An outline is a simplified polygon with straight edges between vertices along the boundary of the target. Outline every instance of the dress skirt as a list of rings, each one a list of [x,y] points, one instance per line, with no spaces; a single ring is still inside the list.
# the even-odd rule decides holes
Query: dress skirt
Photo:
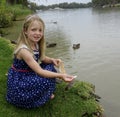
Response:
[[[55,78],[45,78],[41,76],[40,76],[33,71],[32,70],[30,71],[25,70],[23,71],[17,70],[12,67],[11,67],[8,73],[7,88],[7,93],[6,98],[9,103],[13,104],[18,107],[27,108],[33,108],[41,106],[45,104],[50,98],[53,93],[54,93],[56,84]],[[55,68],[54,68],[53,64],[45,64],[43,63],[39,65],[44,69],[47,70],[54,72],[56,72]]]

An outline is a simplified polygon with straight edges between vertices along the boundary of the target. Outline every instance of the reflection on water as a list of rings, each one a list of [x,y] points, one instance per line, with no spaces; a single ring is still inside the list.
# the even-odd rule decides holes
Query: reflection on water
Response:
[[[65,62],[65,67],[67,72],[71,74],[77,75],[79,80],[87,81],[92,83],[95,84],[96,88],[96,93],[98,93],[102,98],[102,105],[103,105],[105,109],[105,113],[107,117],[119,117],[120,113],[119,111],[120,105],[119,101],[120,93],[118,93],[118,89],[120,88],[119,81],[120,83],[120,77],[119,79],[120,73],[120,28],[119,30],[120,22],[120,9],[115,8],[113,9],[84,9],[66,10],[62,10],[42,11],[37,13],[42,17],[42,18],[45,22],[46,26],[46,30],[45,35],[48,42],[56,42],[57,46],[54,48],[49,48],[47,49],[47,53],[48,55],[53,57],[60,58]],[[73,50],[72,45],[75,43],[80,43],[80,48],[76,50]],[[55,22],[57,23],[52,23]]]

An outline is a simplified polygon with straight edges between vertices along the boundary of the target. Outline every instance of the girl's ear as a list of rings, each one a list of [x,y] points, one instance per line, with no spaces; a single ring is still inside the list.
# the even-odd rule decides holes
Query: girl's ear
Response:
[[[23,29],[24,34],[27,35],[27,30],[25,29]]]
[[[25,35],[27,35],[27,31],[24,31]]]

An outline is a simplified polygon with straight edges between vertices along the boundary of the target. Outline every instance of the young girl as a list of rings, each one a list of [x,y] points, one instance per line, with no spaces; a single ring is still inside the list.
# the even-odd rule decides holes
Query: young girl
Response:
[[[53,99],[54,97],[55,85],[56,83],[55,78],[59,78],[64,80],[66,82],[71,82],[74,78],[73,76],[65,74],[60,73],[56,73],[56,70],[54,69],[54,65],[58,67],[61,61],[60,59],[56,59],[45,56],[45,47],[44,30],[45,26],[43,21],[36,15],[29,15],[25,20],[21,34],[18,40],[18,42],[16,48],[14,52],[14,58],[12,66],[9,70],[8,74],[7,89],[7,94],[6,98],[8,102],[15,105],[15,106],[27,108],[31,108],[38,107],[46,103],[49,99]],[[39,66],[38,60],[40,59],[41,63]]]

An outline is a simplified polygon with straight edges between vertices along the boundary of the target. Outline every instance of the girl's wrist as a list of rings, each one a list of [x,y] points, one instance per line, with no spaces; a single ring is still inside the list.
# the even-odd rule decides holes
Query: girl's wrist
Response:
[[[63,81],[63,74],[62,73],[58,73],[58,78],[62,79]]]
[[[51,58],[51,63],[54,63],[54,58]]]

